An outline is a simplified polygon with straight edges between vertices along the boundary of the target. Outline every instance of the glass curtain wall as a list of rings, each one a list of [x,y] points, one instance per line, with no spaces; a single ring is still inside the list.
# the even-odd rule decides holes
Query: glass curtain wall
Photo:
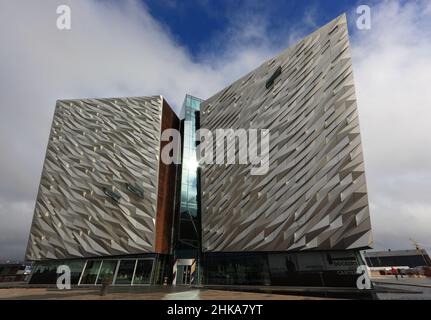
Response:
[[[320,287],[324,286],[335,287],[356,287],[357,276],[356,271],[358,266],[363,264],[358,251],[338,251],[316,252],[253,252],[205,253],[205,284],[234,285],[261,285],[284,286],[311,286]]]
[[[196,112],[200,110],[200,104],[202,100],[187,94],[180,115],[183,119],[183,154],[182,163],[181,186],[181,192],[179,222],[177,229],[177,238],[176,249],[191,249],[197,250],[200,246],[200,225],[197,198],[198,193],[197,186],[197,174],[198,164],[196,156],[196,144],[195,140],[196,126]]]

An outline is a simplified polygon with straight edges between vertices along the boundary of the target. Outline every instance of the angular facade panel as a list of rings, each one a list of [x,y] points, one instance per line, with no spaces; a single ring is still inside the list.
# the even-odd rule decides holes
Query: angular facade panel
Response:
[[[169,205],[175,186],[164,181],[174,181],[176,168],[160,164],[161,132],[164,128],[178,128],[179,120],[161,96],[148,97],[71,100],[61,100],[57,102],[30,234],[26,257],[30,260],[60,259],[158,252],[167,253],[170,240],[169,233],[172,209]]]
[[[264,175],[250,175],[251,165],[203,165],[201,169],[202,203],[202,251],[212,252],[245,251],[325,250],[367,248],[372,240],[365,176],[346,19],[344,14],[313,33],[275,58],[270,60],[201,104],[200,126],[213,132],[217,129],[269,129],[270,134],[269,171]]]

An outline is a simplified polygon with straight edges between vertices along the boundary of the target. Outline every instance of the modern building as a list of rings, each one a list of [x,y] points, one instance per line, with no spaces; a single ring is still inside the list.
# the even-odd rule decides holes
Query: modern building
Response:
[[[31,271],[31,266],[24,263],[0,263],[0,283],[12,283],[23,282],[27,280],[27,278]]]
[[[30,283],[55,283],[56,265],[67,264],[72,268],[73,284],[96,285],[107,279],[114,285],[183,284],[334,286],[355,286],[357,266],[365,264],[358,250],[370,248],[372,240],[364,167],[346,19],[344,14],[204,101],[187,95],[178,119],[163,97],[68,100],[58,101],[51,131],[26,257],[37,262]],[[200,150],[195,134],[197,129],[215,132],[221,129],[265,132],[269,142],[265,173],[253,174],[257,163],[212,164],[198,161],[196,157]],[[182,160],[180,165],[161,163],[161,149],[168,142],[162,141],[161,134],[166,128],[179,129],[182,137]],[[226,147],[239,159],[240,147],[262,154],[263,147],[254,147],[247,135],[245,142],[238,136]],[[225,137],[215,135],[216,146],[225,145]]]
[[[201,166],[202,203],[202,244],[205,261],[205,283],[262,285],[305,284],[320,286],[354,283],[356,267],[363,263],[358,250],[370,247],[372,240],[368,201],[347,27],[345,16],[341,16],[235,82],[202,103],[200,115],[200,127],[214,131],[218,128],[245,129],[268,129],[270,134],[269,145],[269,168],[264,175],[251,175],[253,164],[223,166],[215,164]],[[238,158],[239,147],[234,151]]]
[[[84,284],[89,285],[100,283],[105,278],[111,278],[114,284],[148,284],[162,281],[164,270],[169,264],[175,188],[176,165],[166,165],[161,161],[160,152],[165,142],[161,141],[161,132],[168,128],[179,129],[179,120],[162,96],[147,97],[71,100],[62,100],[57,102],[47,149],[26,256],[28,260],[41,261],[35,265],[31,283],[55,283],[57,265],[64,264],[70,266],[72,273],[72,284]]]

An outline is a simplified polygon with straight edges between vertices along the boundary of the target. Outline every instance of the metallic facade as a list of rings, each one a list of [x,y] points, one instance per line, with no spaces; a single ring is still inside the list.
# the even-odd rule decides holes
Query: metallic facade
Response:
[[[372,238],[361,142],[349,45],[346,17],[342,15],[259,67],[201,104],[200,126],[214,131],[220,128],[229,129],[270,129],[270,157],[269,172],[264,175],[250,175],[251,165],[203,165],[201,169],[202,203],[202,249],[207,252],[250,251],[324,250],[365,248],[371,246]]]
[[[27,251],[26,258],[30,260],[60,259],[82,257],[119,255],[160,251],[156,246],[156,232],[161,203],[159,184],[160,163],[159,159],[161,145],[160,134],[163,124],[162,118],[167,106],[161,96],[148,97],[70,100],[59,100],[57,103],[43,169]]]

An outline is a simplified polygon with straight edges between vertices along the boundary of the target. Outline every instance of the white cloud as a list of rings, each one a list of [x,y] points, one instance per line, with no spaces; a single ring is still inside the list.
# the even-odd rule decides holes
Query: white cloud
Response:
[[[372,220],[377,248],[410,248],[409,237],[414,238],[431,249],[431,147],[431,92],[429,88],[431,81],[431,14],[429,1],[414,1],[401,5],[396,1],[387,1],[371,7],[372,25],[371,31],[355,31],[352,41],[353,49],[354,72],[360,116],[368,182],[369,196],[372,207]]]

